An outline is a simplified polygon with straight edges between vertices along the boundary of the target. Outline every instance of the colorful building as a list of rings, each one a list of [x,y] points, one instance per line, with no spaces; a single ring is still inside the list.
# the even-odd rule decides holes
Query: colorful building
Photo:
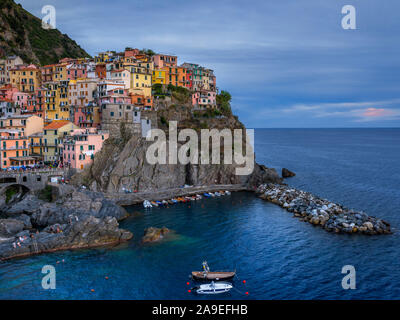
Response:
[[[22,64],[24,63],[23,60],[18,56],[14,56],[9,56],[4,60],[3,65],[4,71],[1,75],[1,76],[6,84],[10,84],[11,82],[10,71],[18,66],[24,65]]]
[[[74,169],[81,170],[92,163],[95,154],[100,151],[103,145],[104,141],[108,139],[109,135],[108,131],[99,131],[93,128],[88,129],[77,129],[72,131],[69,135],[64,138],[63,143],[63,161],[64,165],[68,166]]]
[[[205,91],[199,91],[192,94],[192,105],[196,108],[215,108],[216,106],[216,92],[212,91],[208,91],[204,90]]]
[[[35,158],[39,161],[43,160],[44,151],[43,140],[43,132],[39,132],[28,136],[28,137],[30,149],[30,156]]]
[[[162,69],[154,69],[152,73],[152,84],[162,84],[162,85],[166,84],[166,70]]]
[[[10,77],[10,82],[12,85],[17,87],[19,91],[23,92],[32,93],[36,91],[40,87],[41,83],[41,71],[34,65],[30,65],[26,66],[18,66],[14,68],[9,71]]]
[[[4,117],[0,118],[0,129],[13,129],[20,130],[25,136],[29,136],[35,133],[42,132],[43,130],[44,123],[43,119],[35,115],[16,115],[9,117]]]
[[[157,54],[153,56],[152,55],[152,60],[154,63],[155,68],[160,68],[172,66],[177,66],[178,59],[177,56],[173,55]]]
[[[69,134],[73,130],[78,128],[76,125],[69,121],[65,120],[54,120],[48,125],[44,127],[43,132],[43,146],[44,162],[58,162],[62,155],[62,142],[63,138]]]
[[[143,95],[147,97],[147,96],[151,96],[152,84],[152,72],[148,69],[146,67],[137,65],[139,66],[132,67],[130,71],[131,71],[130,93]]]
[[[32,166],[36,163],[35,159],[29,156],[29,144],[27,138],[21,130],[15,129],[0,129],[0,157],[1,169],[6,169],[10,167],[28,166]]]

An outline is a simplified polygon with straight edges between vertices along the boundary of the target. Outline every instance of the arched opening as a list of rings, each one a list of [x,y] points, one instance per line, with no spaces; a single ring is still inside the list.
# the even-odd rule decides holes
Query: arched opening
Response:
[[[19,184],[14,184],[7,187],[3,190],[3,195],[5,195],[5,200],[6,204],[13,203],[20,201],[30,190],[26,186]]]

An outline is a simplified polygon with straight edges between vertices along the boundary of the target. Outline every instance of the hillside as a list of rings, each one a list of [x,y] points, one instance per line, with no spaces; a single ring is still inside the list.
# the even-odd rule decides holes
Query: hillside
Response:
[[[26,62],[39,64],[43,65],[55,63],[65,57],[77,58],[80,57],[90,57],[76,42],[56,29],[47,30],[43,29],[41,20],[23,9],[21,5],[17,4],[12,0],[0,0],[0,56],[17,54]]]

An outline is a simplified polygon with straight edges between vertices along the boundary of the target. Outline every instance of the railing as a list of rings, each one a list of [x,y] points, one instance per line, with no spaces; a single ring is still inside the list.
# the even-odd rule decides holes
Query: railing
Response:
[[[16,176],[29,173],[42,174],[54,174],[52,173],[58,174],[62,174],[62,176],[65,172],[66,171],[62,168],[35,168],[27,167],[26,170],[20,169],[21,170],[3,169],[0,172],[0,177],[15,176]]]
[[[29,146],[17,146],[19,147],[14,146],[10,146],[5,148],[1,147],[0,150],[4,151],[2,150],[28,150],[29,148]]]

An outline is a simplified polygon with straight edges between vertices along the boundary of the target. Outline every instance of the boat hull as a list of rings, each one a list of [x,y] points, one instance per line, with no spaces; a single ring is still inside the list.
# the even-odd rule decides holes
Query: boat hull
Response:
[[[229,283],[225,282],[218,282],[216,283],[212,282],[214,283],[201,285],[192,289],[198,294],[218,294],[228,292],[234,287]]]
[[[192,274],[192,278],[196,280],[213,280],[215,281],[232,279],[235,275],[235,272],[209,272],[206,274],[200,271],[193,271]]]

